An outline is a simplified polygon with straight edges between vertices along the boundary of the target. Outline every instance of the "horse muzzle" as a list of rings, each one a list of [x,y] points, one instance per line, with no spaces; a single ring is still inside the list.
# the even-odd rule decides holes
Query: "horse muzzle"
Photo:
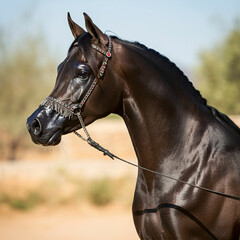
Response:
[[[37,144],[40,144],[45,146],[56,145],[60,143],[62,134],[63,134],[63,127],[66,122],[67,119],[52,110],[47,108],[47,109],[40,106],[27,120],[27,128],[31,136],[33,142]]]

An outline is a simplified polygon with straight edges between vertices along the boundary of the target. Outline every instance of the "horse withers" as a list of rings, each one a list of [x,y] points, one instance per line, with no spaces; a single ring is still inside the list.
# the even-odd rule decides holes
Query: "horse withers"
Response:
[[[58,67],[58,73],[55,86],[50,96],[45,99],[40,106],[27,120],[27,127],[34,142],[46,146],[59,144],[61,140],[61,136],[72,132],[112,113],[116,113],[124,119],[130,135],[140,166],[154,171],[158,174],[139,168],[133,205],[133,216],[136,229],[140,239],[185,239],[219,239],[223,240],[240,239],[240,201],[215,194],[190,186],[194,185],[213,190],[228,195],[240,196],[240,130],[229,118],[212,107],[208,106],[206,101],[179,68],[165,57],[153,50],[139,43],[125,41],[115,37],[106,36],[92,21],[88,15],[84,14],[87,32],[78,25],[68,16],[68,23],[75,39],[69,49],[66,59]],[[187,184],[162,177],[161,173],[189,183]]]

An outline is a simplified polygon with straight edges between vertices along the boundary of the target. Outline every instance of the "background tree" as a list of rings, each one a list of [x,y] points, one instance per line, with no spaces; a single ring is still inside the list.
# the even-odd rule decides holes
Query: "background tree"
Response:
[[[47,53],[49,52],[44,42],[44,38],[38,35],[34,36],[28,35],[18,41],[18,44],[9,44],[10,38],[8,40],[3,30],[0,33],[0,117],[0,148],[1,154],[0,158],[15,159],[18,148],[25,140],[25,136],[27,135],[26,124],[26,119],[38,105],[49,93],[49,89],[52,89],[52,84],[56,76],[56,61]]]
[[[211,49],[203,51],[200,56],[200,64],[197,70],[198,87],[204,97],[208,100],[209,104],[214,106],[224,113],[231,114],[240,114],[240,24],[236,23],[234,27],[227,35],[222,42],[218,44]]]

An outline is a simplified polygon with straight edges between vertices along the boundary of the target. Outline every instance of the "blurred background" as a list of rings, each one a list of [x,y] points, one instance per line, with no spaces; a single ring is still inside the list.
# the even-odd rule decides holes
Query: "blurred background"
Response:
[[[55,83],[57,66],[65,57],[73,38],[67,23],[67,12],[71,13],[73,20],[84,28],[83,12],[87,13],[103,32],[131,41],[138,41],[168,57],[173,62],[180,67],[209,103],[228,115],[239,125],[240,119],[240,0],[164,1],[160,0],[138,1],[115,0],[55,1],[12,0],[3,2],[0,9],[0,230],[1,240],[64,239],[129,239],[137,239],[131,213],[131,205],[133,198],[137,169],[105,158],[99,153],[93,150],[74,136],[64,136],[60,145],[56,147],[44,147],[33,144],[27,132],[25,124],[27,118],[50,93]],[[125,126],[122,120],[114,115],[90,125],[89,131],[96,140],[116,154],[135,162],[135,154]]]

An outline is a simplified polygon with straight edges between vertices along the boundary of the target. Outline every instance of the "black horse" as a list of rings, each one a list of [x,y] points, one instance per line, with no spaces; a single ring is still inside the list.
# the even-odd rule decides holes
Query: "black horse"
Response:
[[[179,68],[165,57],[137,42],[132,43],[115,37],[107,37],[92,21],[88,15],[84,14],[87,33],[68,16],[69,25],[75,39],[69,50],[67,57],[58,67],[58,74],[55,86],[51,94],[27,120],[28,129],[34,142],[45,146],[59,144],[62,135],[67,134],[111,113],[116,113],[123,118],[127,126],[140,166],[177,178],[192,184],[228,194],[240,196],[240,129],[225,115],[210,107]],[[179,182],[164,178],[160,175],[139,169],[133,205],[133,216],[137,232],[141,239],[226,239],[240,239],[240,202],[236,200],[210,193]]]

